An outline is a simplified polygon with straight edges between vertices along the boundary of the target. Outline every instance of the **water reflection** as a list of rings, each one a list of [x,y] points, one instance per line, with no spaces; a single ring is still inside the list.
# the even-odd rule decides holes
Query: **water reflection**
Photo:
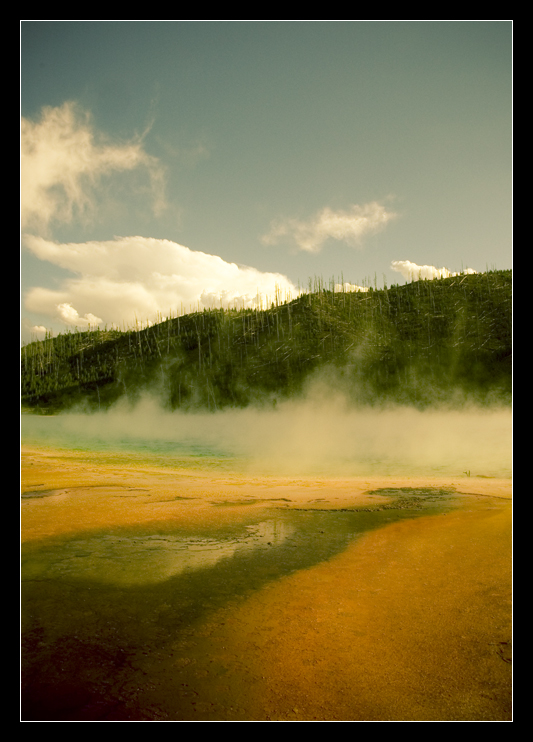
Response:
[[[25,543],[22,549],[22,712],[24,720],[157,720],[160,707],[177,715],[188,683],[187,668],[203,657],[196,654],[195,633],[202,632],[216,613],[280,578],[333,557],[363,533],[399,519],[416,517],[453,506],[452,498],[440,498],[440,502],[423,500],[412,508],[348,511],[277,510],[271,517],[259,516],[256,523],[218,530],[208,529],[194,536],[161,526],[159,532],[138,527],[71,538],[58,537],[37,543]],[[150,707],[139,707],[137,698],[140,691],[151,693],[156,686],[160,689]]]
[[[218,562],[252,550],[268,549],[279,546],[295,529],[289,523],[276,520],[268,520],[245,527],[244,532],[236,535],[213,537],[186,537],[179,534],[145,534],[122,536],[109,534],[65,541],[60,549],[55,548],[45,557],[42,551],[23,560],[23,579],[64,579],[73,578],[123,586],[131,586],[159,582],[187,572],[214,567]]]

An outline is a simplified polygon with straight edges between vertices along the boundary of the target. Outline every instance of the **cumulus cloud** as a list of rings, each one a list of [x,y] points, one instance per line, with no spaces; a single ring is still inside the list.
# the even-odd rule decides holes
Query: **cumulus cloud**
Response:
[[[322,249],[324,243],[330,238],[353,245],[358,244],[362,237],[376,232],[383,228],[397,214],[387,211],[383,205],[377,202],[371,202],[362,206],[354,205],[347,211],[339,210],[335,211],[328,207],[324,208],[308,221],[303,221],[296,219],[287,219],[274,222],[269,233],[261,237],[264,244],[275,244],[280,240],[286,238],[296,243],[299,249],[309,252],[316,253]]]
[[[450,272],[446,267],[438,268],[428,265],[418,265],[410,261],[405,260],[403,261],[392,261],[391,265],[391,269],[400,273],[405,279],[410,280],[445,278],[452,276],[461,275],[456,272]],[[473,274],[478,272],[472,269],[466,269],[461,273]]]
[[[21,318],[21,341],[22,343],[35,341],[44,339],[47,333],[51,331],[43,325],[37,325],[32,323],[26,318]]]
[[[368,292],[369,288],[346,282],[342,284],[335,284],[334,288],[336,292]]]
[[[40,287],[32,287],[25,295],[25,308],[79,327],[104,323],[130,327],[137,322],[155,321],[159,318],[209,307],[248,307],[265,306],[267,302],[297,297],[299,291],[285,276],[227,262],[217,256],[195,251],[168,240],[139,237],[116,238],[111,241],[62,244],[33,235],[25,235],[25,246],[38,258],[69,270],[74,275],[64,280],[57,290]]]
[[[35,122],[22,117],[21,128],[21,219],[23,229],[43,229],[54,221],[66,223],[72,221],[74,216],[87,217],[93,211],[95,203],[95,187],[101,178],[120,171],[131,171],[143,167],[149,176],[155,214],[164,210],[164,171],[158,160],[146,153],[143,147],[143,137],[138,137],[126,143],[109,143],[95,132],[89,115],[72,102],[66,102],[61,107],[43,107],[41,119]]]
[[[80,317],[78,312],[69,302],[57,305],[58,315],[66,325],[81,328],[95,327],[102,324],[103,320],[90,313],[86,313],[84,317]]]

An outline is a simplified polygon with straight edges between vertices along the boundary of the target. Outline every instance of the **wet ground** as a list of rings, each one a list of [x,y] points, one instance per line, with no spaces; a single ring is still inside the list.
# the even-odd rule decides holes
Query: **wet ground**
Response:
[[[247,524],[197,530],[196,534],[163,525],[95,531],[81,536],[53,538],[24,545],[22,552],[22,584],[23,672],[22,715],[24,720],[151,718],[170,713],[165,703],[154,703],[150,709],[138,708],[137,699],[140,692],[159,685],[153,657],[175,660],[180,668],[196,661],[194,647],[179,647],[218,610],[245,599],[269,583],[332,558],[366,532],[399,520],[437,512],[453,504],[453,492],[436,488],[374,490],[373,494],[385,495],[389,504],[371,508],[323,509],[317,507],[290,509],[273,508],[266,518],[264,510]],[[24,491],[22,499],[51,497],[66,494],[66,490],[48,491]],[[177,682],[171,713],[178,716],[183,689]],[[237,507],[243,502],[215,502],[215,507]]]
[[[24,458],[22,504],[22,720],[148,721],[384,720],[394,718],[449,718],[455,713],[444,702],[421,709],[411,700],[405,709],[386,699],[384,689],[399,671],[397,687],[405,686],[405,661],[392,652],[389,666],[374,677],[376,662],[366,665],[375,651],[385,658],[389,647],[404,646],[396,634],[396,617],[411,607],[414,586],[426,591],[429,603],[435,574],[445,573],[462,546],[476,538],[481,545],[472,557],[472,576],[439,590],[434,605],[452,589],[464,589],[473,613],[464,626],[450,597],[439,609],[443,616],[406,617],[401,627],[422,637],[430,625],[439,634],[451,611],[461,637],[473,631],[483,655],[470,658],[475,668],[488,661],[488,669],[476,686],[476,700],[458,718],[509,718],[509,664],[508,545],[502,546],[498,563],[481,578],[480,565],[494,547],[495,528],[509,532],[502,518],[511,511],[507,483],[469,479],[443,482],[396,480],[326,481],[225,478],[183,471],[147,470],[104,457],[83,459],[83,455],[33,450]],[[478,593],[497,603],[494,622],[480,633],[480,615],[485,610]],[[426,647],[418,659],[413,648],[407,666],[432,665]],[[457,563],[458,575],[468,571],[468,546]],[[385,535],[395,536],[383,556],[375,552]],[[411,555],[421,549],[428,555],[416,563]],[[451,684],[450,692],[465,697],[465,690]],[[355,682],[361,684],[358,694],[347,701]],[[376,634],[381,619],[388,628]],[[442,555],[435,547],[444,539]],[[444,650],[435,648],[435,662]],[[396,575],[403,558],[406,567]]]

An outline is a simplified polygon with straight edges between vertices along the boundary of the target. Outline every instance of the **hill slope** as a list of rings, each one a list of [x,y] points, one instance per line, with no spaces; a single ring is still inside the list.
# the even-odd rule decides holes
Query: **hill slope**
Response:
[[[138,331],[96,331],[64,334],[25,346],[22,350],[21,391],[23,405],[52,411],[78,404],[101,410],[125,395],[133,402],[146,390],[156,393],[169,409],[220,409],[274,401],[302,393],[312,375],[327,370],[336,389],[340,387],[351,401],[366,404],[392,402],[424,406],[454,398],[511,403],[512,310],[512,271],[496,271],[414,283],[361,293],[336,293],[322,287],[293,301],[264,310],[208,310],[179,317]]]

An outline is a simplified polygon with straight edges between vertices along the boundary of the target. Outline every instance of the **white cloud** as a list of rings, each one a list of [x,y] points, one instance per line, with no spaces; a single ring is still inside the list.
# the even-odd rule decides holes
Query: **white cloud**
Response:
[[[59,289],[53,290],[40,287],[30,288],[25,297],[25,309],[58,319],[68,325],[84,326],[102,324],[131,327],[137,322],[155,321],[159,317],[211,307],[254,307],[276,299],[296,298],[299,290],[284,276],[277,273],[265,273],[253,268],[226,262],[220,257],[190,250],[186,247],[167,240],[139,237],[116,238],[112,241],[62,244],[27,234],[24,239],[26,247],[37,257],[71,271],[74,276],[64,280]]]
[[[142,136],[121,144],[105,142],[94,130],[89,115],[70,101],[57,108],[44,107],[40,121],[34,122],[22,117],[21,128],[21,218],[23,229],[44,228],[54,221],[71,222],[74,216],[86,217],[92,213],[95,205],[95,187],[100,178],[121,171],[130,171],[140,168],[146,168],[150,181],[154,212],[159,213],[164,209],[164,171],[158,160],[144,152]]]
[[[285,219],[273,223],[270,232],[262,237],[262,241],[266,244],[276,244],[281,238],[287,238],[295,242],[299,249],[309,252],[319,252],[327,239],[332,238],[353,245],[358,243],[364,235],[375,233],[383,227],[397,214],[387,211],[383,205],[376,202],[371,202],[362,206],[353,205],[349,211],[335,211],[328,207],[324,208],[308,221],[303,221],[296,219]]]
[[[52,332],[42,325],[34,325],[25,318],[23,318],[21,324],[21,343],[23,344],[35,341],[36,340],[43,340],[48,332]]]
[[[391,265],[391,269],[398,272],[408,280],[413,280],[426,279],[431,280],[437,278],[444,278],[452,276],[461,275],[456,272],[452,273],[446,267],[438,268],[428,265],[418,265],[410,261],[392,261]],[[466,269],[461,273],[473,274],[477,272],[472,269]]]
[[[366,287],[360,286],[345,282],[346,283],[340,284],[335,284],[334,289],[335,287],[335,292],[368,292],[370,288]]]
[[[103,323],[103,320],[90,313],[86,313],[84,317],[80,317],[76,309],[69,303],[58,304],[57,309],[59,317],[66,325],[81,328],[95,327]]]

